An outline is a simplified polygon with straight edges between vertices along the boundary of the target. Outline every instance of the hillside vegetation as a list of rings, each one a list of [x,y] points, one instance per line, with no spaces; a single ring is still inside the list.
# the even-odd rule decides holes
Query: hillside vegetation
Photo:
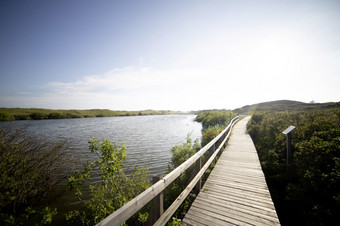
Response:
[[[316,111],[320,111],[340,108],[340,102],[318,103],[305,103],[296,101],[286,100],[280,100],[276,101],[266,102],[250,105],[247,105],[241,108],[238,108],[232,111],[238,114],[249,114],[257,112],[296,112]]]

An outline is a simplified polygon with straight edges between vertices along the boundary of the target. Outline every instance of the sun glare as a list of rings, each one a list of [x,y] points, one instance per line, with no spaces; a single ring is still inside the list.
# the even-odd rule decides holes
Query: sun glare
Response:
[[[298,46],[295,40],[288,36],[280,35],[273,35],[261,40],[257,45],[253,54],[254,63],[259,73],[265,76],[272,76],[273,73],[278,74],[287,73],[287,71],[293,71],[296,66],[298,59],[299,55]]]

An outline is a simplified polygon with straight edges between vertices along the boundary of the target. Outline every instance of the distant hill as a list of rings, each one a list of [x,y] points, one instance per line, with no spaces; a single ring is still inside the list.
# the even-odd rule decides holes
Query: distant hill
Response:
[[[291,112],[292,111],[296,112],[315,111],[330,109],[340,108],[340,102],[318,103],[305,103],[296,101],[286,100],[279,100],[277,101],[265,102],[251,105],[247,105],[237,109],[233,110],[236,113],[241,114],[245,114],[253,112],[266,112],[270,111],[274,112],[287,111]]]

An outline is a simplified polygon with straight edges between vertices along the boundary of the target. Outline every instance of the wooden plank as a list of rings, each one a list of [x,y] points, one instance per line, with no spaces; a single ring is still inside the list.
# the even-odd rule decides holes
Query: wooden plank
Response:
[[[242,224],[243,225],[247,225],[246,222],[242,222],[231,217],[228,217],[209,210],[205,210],[200,207],[202,206],[193,206],[189,209],[191,210],[191,214],[193,214],[196,216],[200,216],[212,222],[209,224],[212,225],[218,224],[225,225],[238,225]]]
[[[235,192],[231,192],[233,193],[222,191],[211,190],[206,192],[207,194],[214,195],[226,198],[232,198],[236,201],[242,201],[247,200],[247,202],[252,203],[259,205],[266,206],[270,206],[273,204],[271,198],[272,197],[260,197],[256,195],[251,195],[243,193]]]
[[[202,215],[194,211],[191,212],[193,213],[187,214],[187,216],[186,223],[183,222],[183,225],[190,225],[201,226],[205,225],[210,226],[212,225],[212,219],[209,219],[209,217],[205,218],[206,217],[202,217]],[[214,225],[219,226],[223,226],[227,224],[224,222],[215,221],[214,224]]]
[[[213,189],[214,186],[219,187],[226,187],[238,189],[240,190],[240,192],[248,191],[253,192],[259,194],[268,194],[268,190],[261,188],[252,188],[248,186],[245,185],[228,182],[220,182],[211,180],[206,182],[208,190],[209,189]]]
[[[254,214],[254,213],[250,211],[246,211],[242,209],[238,209],[232,208],[222,205],[219,203],[205,203],[204,201],[198,200],[195,204],[206,211],[209,211],[217,213],[234,219],[238,221],[239,222],[243,222],[251,224],[259,225],[271,225],[275,224],[276,219],[262,214],[260,218],[258,214]]]
[[[195,199],[214,203],[218,204],[218,203],[222,204],[231,208],[239,209],[243,209],[246,211],[251,211],[257,214],[261,215],[261,214],[274,217],[276,216],[276,211],[271,208],[268,208],[255,205],[246,203],[247,202],[241,202],[223,197],[217,197],[213,195],[209,194],[205,194],[200,196]],[[193,206],[195,203],[194,201]]]

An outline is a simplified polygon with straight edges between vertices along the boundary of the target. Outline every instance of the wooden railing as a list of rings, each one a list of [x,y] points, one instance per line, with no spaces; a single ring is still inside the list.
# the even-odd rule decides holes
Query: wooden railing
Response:
[[[153,199],[153,209],[158,209],[157,213],[159,214],[158,219],[155,223],[151,223],[155,225],[165,225],[167,222],[182,203],[194,187],[199,191],[201,187],[200,182],[201,178],[210,165],[221,150],[229,137],[232,127],[239,118],[238,116],[233,118],[230,123],[222,132],[190,158],[150,187],[133,199],[99,223],[96,225],[116,225],[118,226],[122,224],[137,212],[149,202]],[[171,205],[163,214],[162,206],[163,201],[162,198],[164,189],[168,186],[193,164],[197,164],[195,168],[197,173],[188,185]],[[201,165],[201,157],[209,150],[213,153],[211,155],[202,168]]]

